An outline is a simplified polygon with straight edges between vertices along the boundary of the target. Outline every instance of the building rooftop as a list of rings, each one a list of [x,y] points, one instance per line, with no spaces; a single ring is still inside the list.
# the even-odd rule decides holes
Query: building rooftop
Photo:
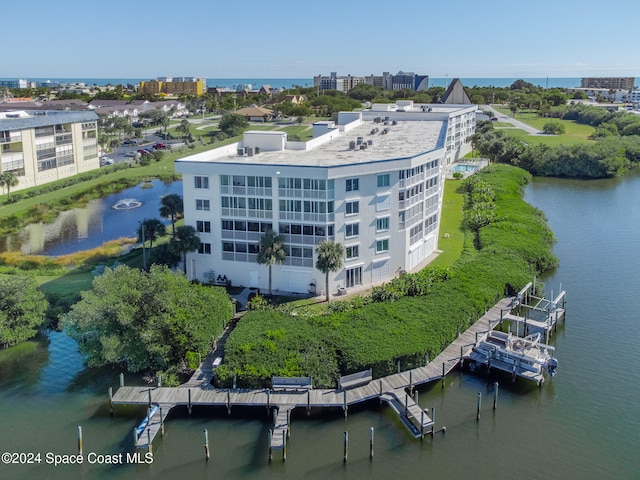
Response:
[[[341,132],[329,142],[307,150],[297,150],[291,149],[272,151],[261,150],[258,155],[248,156],[238,156],[237,152],[228,150],[225,154],[220,155],[214,150],[183,158],[177,162],[204,162],[273,165],[327,167],[360,164],[396,159],[407,158],[443,147],[446,134],[446,122],[442,120],[404,121],[398,120],[396,125],[385,125],[364,120],[360,125],[346,132]],[[257,134],[282,135],[285,132],[273,131],[258,131]],[[362,136],[362,142],[367,144],[366,149],[360,149],[357,138]],[[350,141],[356,142],[356,149],[350,149]],[[387,129],[387,134],[382,134],[383,129]],[[377,132],[372,134],[372,130],[378,128]],[[368,141],[373,142],[369,146]],[[255,132],[245,132],[250,134]]]
[[[33,111],[29,112],[21,111],[8,112],[0,113],[0,130],[17,130],[68,123],[89,122],[98,120],[98,115],[92,111]]]

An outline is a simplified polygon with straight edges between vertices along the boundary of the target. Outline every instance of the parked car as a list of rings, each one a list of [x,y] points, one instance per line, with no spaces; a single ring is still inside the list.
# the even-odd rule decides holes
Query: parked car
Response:
[[[114,164],[114,160],[111,158],[106,156],[102,156],[100,160],[100,164],[101,166],[112,165]]]
[[[138,152],[137,153],[141,154],[142,155],[149,155],[150,153],[151,152],[145,149],[140,149],[136,151]]]
[[[153,143],[153,148],[158,150],[159,149],[168,149],[169,147],[169,146],[163,143],[159,142],[154,144]]]
[[[139,153],[131,151],[124,154],[125,157],[129,157],[130,158],[136,157],[138,154]]]
[[[140,143],[139,140],[135,139],[127,139],[122,142],[122,145],[137,145]]]

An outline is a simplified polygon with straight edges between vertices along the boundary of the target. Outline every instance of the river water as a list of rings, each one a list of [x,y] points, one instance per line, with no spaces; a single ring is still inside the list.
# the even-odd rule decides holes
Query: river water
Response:
[[[108,416],[107,387],[117,387],[119,372],[108,369],[90,372],[82,371],[73,344],[61,333],[51,333],[48,347],[42,343],[25,355],[0,356],[0,452],[40,452],[41,464],[0,466],[0,478],[213,478],[236,479],[414,478],[481,479],[616,479],[639,478],[640,421],[637,414],[640,362],[637,347],[640,343],[636,301],[640,288],[640,256],[635,249],[640,233],[640,175],[623,179],[598,181],[536,180],[526,190],[525,199],[545,212],[557,239],[555,250],[560,259],[560,267],[543,278],[548,291],[567,290],[567,319],[550,342],[557,346],[558,374],[540,388],[520,381],[513,385],[508,378],[479,376],[458,372],[448,376],[444,390],[439,382],[420,390],[419,402],[423,408],[435,407],[437,428],[446,425],[447,432],[421,442],[409,437],[391,410],[374,402],[363,408],[351,408],[345,421],[341,411],[314,411],[309,419],[303,410],[293,412],[291,437],[284,464],[278,451],[270,465],[267,460],[267,431],[271,426],[265,410],[233,409],[229,418],[225,409],[195,409],[191,418],[179,411],[166,422],[167,436],[155,440],[152,465],[120,465],[88,464],[89,453],[113,455],[132,451],[132,429],[145,414],[144,409],[116,407],[115,417]],[[69,454],[77,453],[77,425],[83,426],[85,464],[55,467],[46,463],[46,453]],[[211,451],[210,462],[204,460],[202,429],[208,428]],[[343,431],[349,431],[349,462],[343,463]],[[492,411],[493,381],[500,381],[498,408]],[[375,456],[369,460],[369,427],[375,428]],[[480,421],[476,421],[476,400],[478,391],[484,395]]]

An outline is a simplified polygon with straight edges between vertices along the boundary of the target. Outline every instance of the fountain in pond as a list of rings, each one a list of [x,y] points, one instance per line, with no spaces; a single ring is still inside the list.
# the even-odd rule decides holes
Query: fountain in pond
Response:
[[[143,202],[141,202],[136,199],[120,199],[116,204],[112,206],[113,209],[120,210],[124,210],[137,208],[141,206]]]

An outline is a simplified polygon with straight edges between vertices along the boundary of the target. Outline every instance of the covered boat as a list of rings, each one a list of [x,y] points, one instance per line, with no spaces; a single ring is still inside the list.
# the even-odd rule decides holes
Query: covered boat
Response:
[[[466,358],[478,364],[486,365],[489,369],[495,368],[512,374],[514,381],[517,376],[536,381],[539,385],[543,382],[545,372],[552,377],[555,373],[559,362],[553,356],[555,348],[549,345],[540,343],[541,333],[536,333],[523,338],[512,334],[498,331],[489,331],[476,343]]]

